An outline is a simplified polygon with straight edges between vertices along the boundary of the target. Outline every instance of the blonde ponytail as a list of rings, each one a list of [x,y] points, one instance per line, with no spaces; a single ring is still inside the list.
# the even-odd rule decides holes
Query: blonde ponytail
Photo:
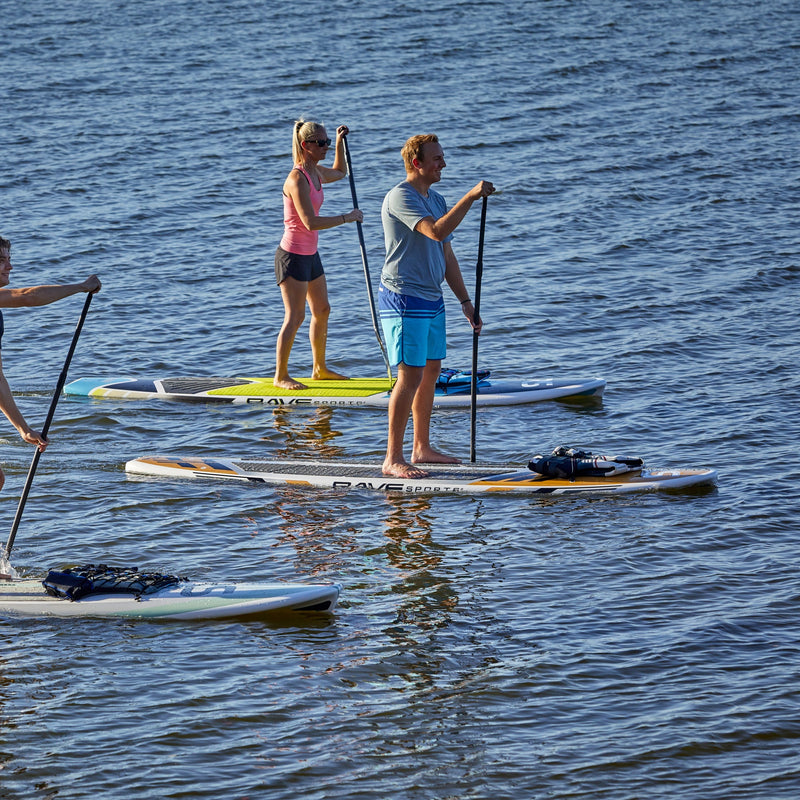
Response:
[[[301,142],[313,139],[318,131],[324,129],[324,125],[319,122],[304,120],[302,118],[294,122],[293,144],[292,148],[294,163],[296,164],[304,162],[304,153]]]

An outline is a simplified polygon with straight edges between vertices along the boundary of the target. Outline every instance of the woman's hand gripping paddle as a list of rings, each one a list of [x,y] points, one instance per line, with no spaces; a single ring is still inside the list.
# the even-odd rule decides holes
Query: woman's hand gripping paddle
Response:
[[[473,329],[472,371],[471,376],[471,424],[470,447],[470,460],[473,464],[476,460],[476,421],[477,399],[478,349],[479,333]],[[484,237],[488,196],[483,196],[481,213],[478,254],[476,269],[476,285],[474,297],[474,310],[473,325],[477,326],[480,320],[480,303],[483,262]]]
[[[46,438],[55,412],[59,397],[65,384],[68,370],[73,355],[93,296],[91,292],[87,294],[83,309],[75,330],[71,344],[51,402],[47,417],[41,431],[42,438]],[[26,480],[3,556],[0,560],[0,566],[9,570],[9,576],[0,574],[0,578],[13,577],[13,572],[9,561],[17,530],[39,461],[41,451],[37,448],[34,453],[33,459]]]
[[[383,342],[380,334],[370,276],[362,227],[362,223],[358,220],[357,228],[370,308],[374,330],[385,364],[390,382],[393,381],[391,368]],[[358,208],[358,203],[347,136],[343,136],[344,146],[350,186],[354,208]]]

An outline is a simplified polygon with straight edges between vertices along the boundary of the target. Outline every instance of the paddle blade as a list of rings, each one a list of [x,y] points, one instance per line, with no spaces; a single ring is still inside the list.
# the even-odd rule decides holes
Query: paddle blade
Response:
[[[7,558],[3,555],[0,559],[0,580],[10,580],[18,577],[17,573],[11,565]]]

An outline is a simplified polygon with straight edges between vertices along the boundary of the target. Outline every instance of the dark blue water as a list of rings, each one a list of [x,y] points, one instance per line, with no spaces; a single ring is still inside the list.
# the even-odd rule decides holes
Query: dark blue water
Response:
[[[479,359],[498,377],[603,376],[609,385],[601,405],[544,404],[480,411],[477,448],[480,459],[522,462],[561,443],[642,455],[650,466],[709,466],[721,471],[718,488],[678,494],[595,499],[419,498],[125,479],[123,461],[147,453],[332,457],[381,455],[386,431],[382,411],[276,410],[62,399],[15,544],[13,564],[24,575],[98,559],[224,580],[336,579],[346,587],[333,620],[198,625],[5,619],[0,621],[0,798],[596,798],[796,798],[800,789],[798,670],[797,482],[798,400],[798,110],[800,11],[792,0],[691,2],[446,2],[428,4],[212,2],[1,0],[4,41],[0,70],[0,232],[13,241],[14,285],[77,281],[96,271],[105,287],[93,302],[69,376],[271,374],[282,308],[271,261],[281,230],[280,187],[291,165],[291,125],[301,115],[347,125],[373,283],[382,261],[381,198],[403,175],[399,147],[414,132],[438,132],[449,160],[440,188],[451,203],[483,177],[501,189],[488,203]],[[24,412],[34,426],[43,419],[82,304],[74,297],[47,308],[7,310],[2,363]],[[384,368],[372,328],[356,231],[351,225],[320,236],[331,296],[330,365],[347,373],[380,376]],[[7,479],[0,514],[9,527],[32,454],[7,424],[0,440]],[[435,444],[468,458],[469,421],[464,412],[438,412],[434,419]],[[449,297],[449,366],[469,366],[472,336]],[[472,285],[480,217],[476,208],[458,230],[453,246]],[[325,193],[329,213],[350,210],[350,191],[343,181]],[[311,368],[304,330],[291,354],[294,375]]]

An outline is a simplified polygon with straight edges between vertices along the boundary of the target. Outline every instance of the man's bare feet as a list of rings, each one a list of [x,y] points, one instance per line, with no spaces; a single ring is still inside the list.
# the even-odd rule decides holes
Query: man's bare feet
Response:
[[[420,463],[429,464],[459,464],[463,462],[459,459],[440,452],[432,448],[413,452],[411,460],[414,464]]]
[[[307,389],[307,386],[289,377],[282,379],[276,378],[273,379],[273,387],[289,390],[300,390]]]
[[[326,368],[325,369],[315,370],[312,373],[312,379],[319,380],[348,380],[349,377]]]
[[[402,478],[423,478],[428,476],[427,472],[406,462],[400,462],[394,463],[388,462],[384,462],[382,470],[383,475]]]

